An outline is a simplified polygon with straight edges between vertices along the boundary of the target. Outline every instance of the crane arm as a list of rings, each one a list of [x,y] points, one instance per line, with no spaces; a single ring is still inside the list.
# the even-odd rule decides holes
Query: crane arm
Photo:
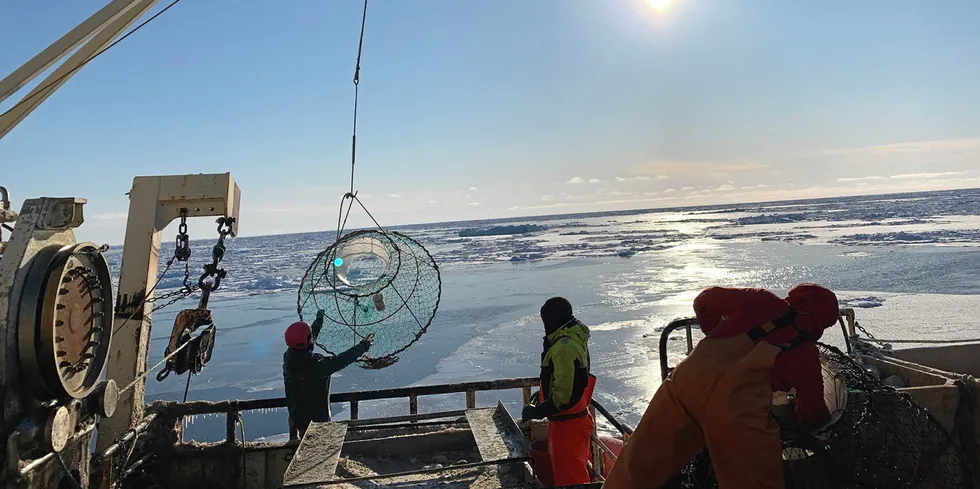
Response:
[[[156,4],[160,0],[113,0],[108,4],[12,73],[0,81],[0,102],[21,89],[71,51],[87,40],[78,50],[11,109],[0,115],[0,138],[2,138],[67,81],[80,67],[112,42],[126,29]]]

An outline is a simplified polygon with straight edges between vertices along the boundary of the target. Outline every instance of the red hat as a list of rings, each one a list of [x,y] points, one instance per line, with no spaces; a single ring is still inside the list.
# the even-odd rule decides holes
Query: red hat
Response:
[[[299,350],[305,350],[309,349],[312,333],[312,329],[310,325],[305,322],[300,321],[293,323],[286,328],[285,335],[285,342],[289,348]]]
[[[811,283],[802,283],[790,290],[785,300],[792,306],[796,313],[795,324],[801,330],[811,333],[815,339],[819,339],[825,329],[834,325],[839,319],[839,304],[836,295],[831,291],[819,285]]]

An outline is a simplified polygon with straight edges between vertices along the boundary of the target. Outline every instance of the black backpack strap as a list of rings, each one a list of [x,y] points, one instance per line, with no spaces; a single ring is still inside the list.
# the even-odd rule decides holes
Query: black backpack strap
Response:
[[[758,341],[766,336],[774,330],[789,326],[797,330],[797,334],[790,342],[774,346],[776,346],[784,350],[788,350],[799,346],[812,340],[812,336],[808,333],[800,330],[795,327],[795,321],[796,313],[794,309],[790,308],[788,312],[781,317],[751,329],[747,333],[748,337],[753,341]]]
[[[767,322],[762,325],[753,328],[748,331],[747,334],[752,341],[756,341],[766,336],[773,331],[788,326],[793,325],[795,319],[796,313],[794,309],[790,308],[788,312],[781,317]]]

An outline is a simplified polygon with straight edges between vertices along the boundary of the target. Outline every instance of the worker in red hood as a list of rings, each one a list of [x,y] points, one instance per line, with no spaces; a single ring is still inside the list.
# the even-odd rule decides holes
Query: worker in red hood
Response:
[[[773,390],[797,389],[797,414],[804,426],[812,428],[829,415],[823,399],[822,373],[816,343],[823,331],[839,320],[838,300],[833,292],[818,285],[806,283],[795,286],[784,300],[767,290],[715,287],[704,290],[694,301],[695,312],[706,338],[674,369],[655,394],[635,431],[626,443],[603,486],[614,489],[660,487],[687,464],[707,445],[720,489],[763,488],[784,488],[780,433],[771,411]]]

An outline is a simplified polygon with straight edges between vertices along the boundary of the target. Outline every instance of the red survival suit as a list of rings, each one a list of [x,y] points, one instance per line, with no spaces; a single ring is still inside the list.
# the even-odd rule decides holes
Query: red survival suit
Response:
[[[591,456],[591,436],[595,429],[594,419],[588,409],[591,402],[596,380],[595,376],[589,375],[588,384],[579,401],[571,407],[554,416],[548,417],[548,448],[551,461],[554,486],[561,486],[591,483],[591,478],[588,467]],[[538,391],[538,404],[545,402],[544,393]]]
[[[695,311],[707,336],[671,373],[655,394],[634,433],[630,436],[603,486],[612,489],[659,488],[707,445],[720,489],[767,488],[783,489],[784,485],[779,429],[771,414],[773,388],[784,389],[795,387],[798,393],[797,413],[805,425],[817,423],[828,415],[823,403],[822,374],[815,342],[839,317],[838,302],[833,292],[814,284],[801,284],[791,290],[785,300],[763,289],[708,288],[694,300]]]

